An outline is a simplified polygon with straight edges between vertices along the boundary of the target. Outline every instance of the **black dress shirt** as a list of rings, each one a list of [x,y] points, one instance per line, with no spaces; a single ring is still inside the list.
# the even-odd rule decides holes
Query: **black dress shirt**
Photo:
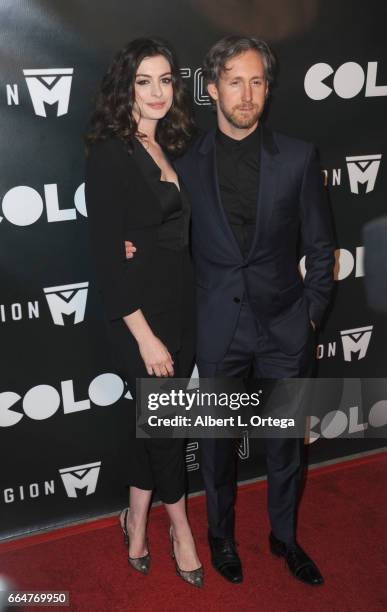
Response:
[[[245,258],[250,249],[254,235],[255,229],[259,179],[261,129],[259,124],[257,129],[244,139],[236,140],[227,136],[218,129],[216,136],[216,154],[218,178],[221,200],[226,216],[242,253]]]

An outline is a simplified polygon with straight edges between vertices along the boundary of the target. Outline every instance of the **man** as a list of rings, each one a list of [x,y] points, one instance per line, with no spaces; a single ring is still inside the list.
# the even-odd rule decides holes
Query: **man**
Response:
[[[198,327],[197,360],[200,377],[244,376],[251,369],[256,378],[276,378],[305,377],[310,374],[314,359],[314,331],[321,321],[333,284],[334,249],[327,205],[315,149],[311,144],[273,132],[262,126],[260,120],[273,78],[274,60],[267,43],[250,37],[228,36],[215,44],[205,57],[203,74],[217,113],[217,128],[200,137],[176,166],[179,176],[189,193],[192,206],[192,247],[196,271]],[[316,565],[296,542],[296,515],[303,468],[303,439],[266,439],[268,490],[268,508],[272,531],[268,539],[272,553],[285,559],[288,567],[295,577],[311,585],[321,584],[323,579]],[[202,455],[202,471],[207,497],[209,537],[213,565],[225,579],[237,584],[244,578],[234,539],[235,449],[233,439],[203,439],[201,443]],[[303,283],[297,266],[297,246],[300,235],[306,257],[307,274]]]

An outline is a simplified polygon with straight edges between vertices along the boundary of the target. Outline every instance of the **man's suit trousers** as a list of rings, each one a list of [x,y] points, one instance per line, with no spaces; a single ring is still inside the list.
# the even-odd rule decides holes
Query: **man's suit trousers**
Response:
[[[312,375],[314,363],[315,336],[311,324],[308,342],[296,355],[287,355],[279,351],[273,341],[254,316],[247,302],[243,302],[234,335],[224,358],[219,363],[209,363],[198,359],[199,374],[201,378],[222,377],[244,377],[248,372],[255,378],[274,378],[308,377]],[[304,440],[297,438],[265,438],[265,444],[268,485],[268,509],[272,530],[276,537],[288,544],[295,543],[296,515],[304,462]],[[207,497],[207,504],[209,531],[215,537],[234,537],[234,510],[236,486],[236,441],[232,439],[201,439],[201,466]]]

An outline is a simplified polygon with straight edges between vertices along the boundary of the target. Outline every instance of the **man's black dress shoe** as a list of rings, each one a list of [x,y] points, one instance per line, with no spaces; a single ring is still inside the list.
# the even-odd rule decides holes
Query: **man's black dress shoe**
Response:
[[[310,585],[314,586],[323,584],[324,580],[316,565],[312,560],[298,544],[292,546],[288,546],[280,540],[275,537],[273,533],[270,533],[269,538],[270,549],[273,554],[279,557],[284,557],[284,558],[289,569],[293,576],[299,580]]]
[[[208,538],[211,551],[211,558],[213,567],[227,580],[233,583],[241,583],[243,579],[242,568],[240,559],[236,550],[236,545],[233,538],[217,538],[210,535],[209,533]]]

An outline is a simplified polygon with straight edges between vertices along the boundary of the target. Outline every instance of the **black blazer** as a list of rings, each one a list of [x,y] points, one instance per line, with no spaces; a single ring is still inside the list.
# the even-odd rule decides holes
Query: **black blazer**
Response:
[[[260,175],[255,234],[248,257],[243,257],[227,220],[220,198],[216,168],[215,145],[215,129],[200,137],[184,157],[177,161],[176,168],[190,195],[192,210],[192,246],[196,276],[198,324],[198,357],[209,362],[219,361],[224,356],[235,329],[242,300],[247,297],[254,313],[282,351],[288,354],[296,354],[304,345],[310,332],[310,318],[319,324],[328,303],[333,284],[334,246],[328,205],[314,145],[263,128],[260,158]],[[303,283],[298,270],[297,247],[300,235],[303,241],[307,272]]]
[[[93,145],[87,160],[85,188],[92,253],[99,286],[108,320],[114,322],[140,308],[156,334],[161,336],[171,350],[177,346],[180,329],[175,314],[180,312],[186,286],[188,248],[182,246],[181,223],[178,227],[172,223],[177,214],[176,201],[181,204],[180,198],[176,198],[176,185],[160,183],[160,170],[139,142],[134,142],[134,155],[129,154],[124,144],[117,138],[111,138]],[[130,240],[138,247],[135,257],[128,261],[125,256],[124,240]],[[165,329],[160,333],[161,320]]]

